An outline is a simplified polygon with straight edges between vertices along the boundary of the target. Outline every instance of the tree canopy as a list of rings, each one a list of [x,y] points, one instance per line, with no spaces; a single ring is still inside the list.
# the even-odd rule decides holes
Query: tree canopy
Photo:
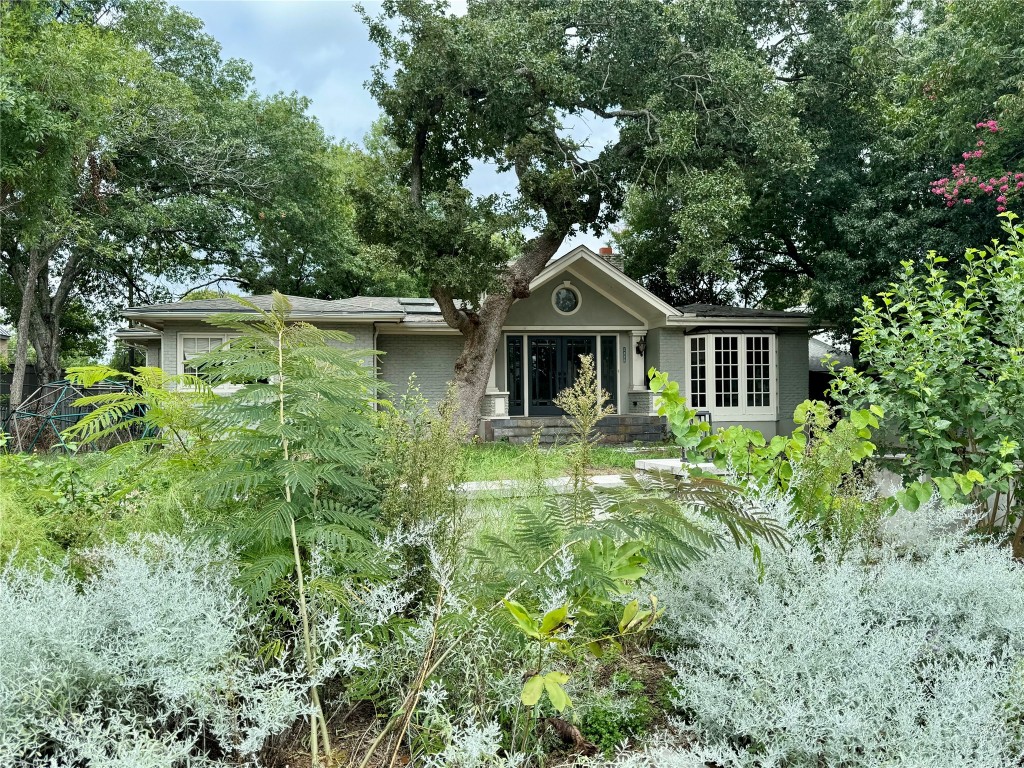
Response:
[[[631,188],[658,188],[679,177],[714,188],[716,180],[726,184],[762,165],[797,171],[810,161],[807,142],[800,137],[790,95],[757,52],[761,28],[731,4],[692,2],[552,2],[509,0],[470,2],[464,16],[449,14],[443,1],[388,0],[379,18],[367,18],[370,35],[383,53],[370,87],[386,116],[381,154],[382,180],[359,227],[368,240],[392,246],[397,260],[419,276],[438,302],[447,322],[462,332],[467,342],[455,369],[462,418],[474,424],[502,323],[512,302],[529,295],[529,285],[570,234],[585,231],[601,234],[617,220]],[[472,167],[485,162],[515,178],[515,192],[503,197],[475,197],[465,184]],[[579,134],[582,123],[597,125],[589,140]]]
[[[809,305],[822,321],[848,332],[862,295],[877,293],[896,275],[903,259],[923,260],[929,249],[951,254],[996,235],[995,208],[1011,204],[1024,143],[1021,127],[1024,66],[1019,31],[1024,25],[1024,8],[1019,3],[991,0],[975,3],[918,2],[879,4],[847,0],[805,0],[791,4],[759,3],[743,5],[756,18],[771,18],[760,37],[759,55],[789,92],[802,138],[812,150],[810,168],[789,169],[763,165],[731,181],[677,179],[658,189],[638,190],[627,206],[619,241],[627,257],[627,269],[662,295],[680,302],[738,299],[778,307]],[[985,142],[984,159],[973,158],[973,193],[961,195],[961,205],[949,206],[932,182],[953,175],[965,152],[976,151],[977,141]],[[990,180],[994,188],[982,202],[977,185]],[[998,132],[983,128],[991,120],[998,121]]]
[[[309,100],[297,95],[259,96],[253,89],[250,67],[242,61],[222,59],[219,46],[196,18],[158,0],[52,3],[37,0],[2,5],[3,62],[0,95],[4,117],[4,150],[0,165],[0,207],[4,272],[0,290],[19,326],[19,360],[30,338],[46,378],[56,378],[67,307],[76,302],[106,318],[122,306],[168,298],[170,286],[224,277],[251,291],[279,290],[333,299],[365,290],[377,281],[352,230],[352,213],[343,178],[355,149],[335,146],[308,112]]]

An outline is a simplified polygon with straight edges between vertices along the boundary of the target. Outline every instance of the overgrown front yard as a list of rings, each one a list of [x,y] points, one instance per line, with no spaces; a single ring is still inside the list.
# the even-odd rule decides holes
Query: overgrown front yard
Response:
[[[875,375],[846,372],[843,408],[809,400],[796,408],[793,433],[770,438],[738,425],[711,434],[676,383],[654,370],[650,381],[678,446],[622,449],[596,444],[604,400],[589,360],[558,402],[570,417],[572,437],[563,448],[465,444],[450,401],[437,409],[415,395],[373,408],[374,381],[358,355],[322,331],[291,321],[286,298],[254,322],[227,317],[240,333],[230,346],[192,360],[211,380],[168,380],[158,371],[131,374],[135,387],[108,400],[68,435],[85,443],[136,418],[161,429],[152,440],[103,455],[0,456],[0,621],[0,765],[103,768],[223,768],[246,765],[375,768],[552,768],[569,764],[626,768],[1021,768],[1024,764],[1024,514],[1018,498],[1021,366],[1004,361],[1003,345],[987,350],[993,372],[966,402],[912,437],[907,432],[937,405],[906,369],[907,359],[930,364],[938,332],[904,333],[899,322],[947,315],[928,308],[881,319],[861,350]],[[878,434],[887,419],[907,446],[903,489],[882,488],[874,479]],[[685,478],[634,476],[626,472],[639,457],[679,455],[713,461],[721,475],[692,470]],[[524,499],[468,498],[466,480],[534,481],[539,492]],[[973,363],[992,324],[978,309]],[[623,472],[623,483],[607,489],[590,480],[598,472]],[[562,495],[543,491],[543,478],[570,477]],[[214,394],[223,382],[243,383],[230,397]],[[115,374],[108,369],[79,373],[94,380]]]

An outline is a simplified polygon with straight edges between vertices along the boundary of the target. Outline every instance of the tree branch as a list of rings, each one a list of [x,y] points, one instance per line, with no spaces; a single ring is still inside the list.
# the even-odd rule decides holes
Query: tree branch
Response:
[[[788,235],[783,235],[782,239],[786,248],[786,252],[789,257],[800,269],[808,278],[815,279],[815,272],[813,268],[802,256],[792,238]]]
[[[431,287],[430,293],[437,303],[442,316],[448,325],[466,335],[470,334],[475,324],[473,317],[464,310],[457,307],[450,289],[446,286],[436,284]]]

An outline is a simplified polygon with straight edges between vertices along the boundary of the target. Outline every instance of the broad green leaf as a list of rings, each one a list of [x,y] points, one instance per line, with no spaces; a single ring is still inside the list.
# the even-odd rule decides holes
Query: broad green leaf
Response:
[[[535,674],[525,683],[521,693],[521,700],[524,705],[529,706],[533,706],[538,703],[545,689],[545,681],[543,676],[539,674]]]
[[[550,700],[552,705],[557,712],[562,712],[567,708],[571,706],[571,700],[560,683],[550,679],[550,672],[548,678],[545,678],[544,687]]]
[[[624,607],[622,616],[618,624],[618,629],[620,633],[624,633],[629,624],[637,614],[639,610],[639,605],[637,600],[633,600]]]
[[[949,501],[955,497],[957,488],[957,483],[954,478],[946,477],[935,477],[933,480],[944,500]],[[964,491],[965,494],[970,491]]]
[[[564,685],[569,679],[569,674],[560,671],[554,670],[549,672],[545,675],[545,679],[560,685]]]
[[[540,638],[537,622],[532,618],[524,607],[516,601],[504,600],[505,606],[523,632],[532,638]]]
[[[561,606],[548,612],[543,618],[540,627],[540,634],[547,635],[564,623],[568,613],[568,606]]]

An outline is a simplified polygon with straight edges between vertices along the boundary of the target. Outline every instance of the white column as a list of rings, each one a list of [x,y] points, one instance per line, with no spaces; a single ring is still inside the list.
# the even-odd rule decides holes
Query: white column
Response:
[[[644,355],[637,352],[637,345],[641,338],[646,336],[646,331],[632,331],[630,338],[630,347],[628,351],[631,362],[631,390],[646,390],[646,378],[645,359]]]
[[[496,365],[496,360],[492,359],[492,364],[490,370],[486,392],[491,393],[500,391],[497,386]]]

